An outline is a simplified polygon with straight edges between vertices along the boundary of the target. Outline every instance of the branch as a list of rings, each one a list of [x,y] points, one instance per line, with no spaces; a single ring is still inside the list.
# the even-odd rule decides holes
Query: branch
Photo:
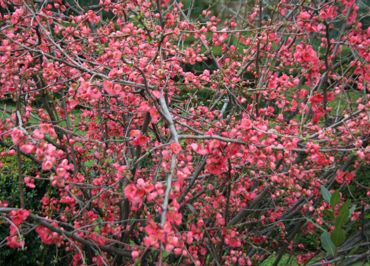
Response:
[[[172,179],[175,172],[177,157],[178,156],[174,153],[172,156],[171,163],[171,169],[166,181],[166,189],[164,201],[162,207],[161,225],[164,226],[166,219],[166,215],[169,201],[169,197],[171,189],[172,183]],[[171,131],[172,139],[174,142],[178,143],[179,138],[175,126],[173,119],[170,113],[164,97],[163,91],[162,89],[159,101],[163,112],[164,117],[167,121],[168,122],[170,131]]]

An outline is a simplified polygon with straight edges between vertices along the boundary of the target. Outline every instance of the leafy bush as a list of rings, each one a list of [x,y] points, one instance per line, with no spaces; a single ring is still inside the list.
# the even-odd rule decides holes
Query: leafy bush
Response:
[[[369,135],[369,30],[366,26],[366,7],[359,1],[222,1],[133,0],[121,1],[36,1],[0,1],[0,185],[2,192],[0,200],[0,264],[11,262],[17,265],[292,265],[341,263],[348,265],[369,260]]]

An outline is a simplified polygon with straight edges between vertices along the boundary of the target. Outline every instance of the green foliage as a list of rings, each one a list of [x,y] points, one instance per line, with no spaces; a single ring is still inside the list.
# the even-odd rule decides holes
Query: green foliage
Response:
[[[323,199],[329,203],[330,205],[331,195],[331,194],[325,186],[321,185],[321,193],[323,197]]]
[[[293,256],[288,255],[284,255],[278,264],[278,266],[296,266],[300,265]],[[276,261],[276,256],[274,255],[272,255],[269,257],[260,264],[256,264],[254,265],[266,266],[270,266],[274,265],[275,259]]]
[[[55,246],[47,246],[42,244],[38,237],[36,232],[33,231],[25,236],[25,241],[26,245],[24,249],[13,249],[6,247],[0,248],[0,265],[17,266],[48,266],[46,265],[60,266],[69,265],[70,257],[66,257],[63,250],[59,249]],[[1,223],[0,228],[0,237],[4,240],[8,233],[7,225]]]
[[[187,72],[191,72],[197,75],[203,73],[204,70],[208,70],[212,73],[213,71],[218,69],[216,64],[213,59],[209,58],[206,60],[201,62],[197,62],[194,64],[183,64],[182,66],[184,71]]]
[[[201,14],[203,10],[210,9],[216,12],[219,1],[215,0],[183,0],[181,1],[184,5],[184,9],[187,14],[190,14],[191,18],[198,18]]]
[[[347,200],[342,206],[340,209],[338,216],[336,218],[335,223],[336,227],[340,227],[344,225],[348,220],[350,218],[350,214],[349,210],[350,206],[350,202]]]
[[[9,205],[14,206],[19,206],[19,198],[18,175],[18,167],[15,155],[8,157],[2,157],[1,161],[4,165],[0,172],[0,185],[1,191],[0,200],[9,202]],[[27,208],[34,208],[38,206],[38,202],[34,200],[37,196],[37,190],[25,190],[26,198],[31,200],[27,201]],[[22,172],[24,176],[32,174],[35,169],[32,163],[29,159],[22,157]]]
[[[331,234],[331,239],[334,244],[338,247],[342,245],[344,242],[346,238],[346,233],[342,228],[338,227],[334,229]]]
[[[347,188],[347,189],[343,191],[343,196],[347,198],[353,198],[354,202],[360,200],[365,201],[370,204],[370,198],[368,197],[364,197],[364,194],[365,196],[367,191],[366,188],[370,186],[370,165],[362,165],[356,172],[356,183],[352,182]],[[356,185],[361,183],[361,186]]]
[[[210,106],[215,95],[216,91],[206,88],[201,88],[203,89],[185,90],[187,89],[182,90],[179,96],[178,95],[179,100],[192,99],[192,103],[196,105]],[[222,108],[222,103],[220,100],[220,102]]]
[[[322,233],[320,237],[321,243],[322,246],[325,251],[332,256],[334,256],[336,252],[336,247],[332,240],[331,241],[331,237],[328,232],[326,232],[326,231]]]
[[[340,195],[339,191],[335,191],[331,197],[330,201],[330,205],[331,205],[334,210],[336,206],[340,201]]]
[[[17,249],[12,249],[6,246],[0,248],[0,265],[12,265],[16,266],[20,265],[24,266],[45,265],[69,265],[62,261],[67,261],[58,252],[64,252],[63,250],[59,250],[54,246],[46,246],[42,244],[36,232],[33,231],[24,235],[26,245],[23,250]],[[1,189],[0,200],[8,202],[10,206],[19,206],[18,168],[16,158],[15,156],[11,156],[7,157],[2,157],[0,161],[4,164],[0,172],[0,187]],[[47,192],[47,183],[44,181],[36,182],[36,189],[30,189],[25,187],[26,209],[33,210],[39,209],[41,197]],[[35,166],[30,159],[22,157],[22,172],[24,176],[28,175],[33,176],[38,169]],[[9,234],[9,225],[0,216],[0,239],[5,239]],[[1,148],[0,152],[4,150]]]
[[[99,0],[76,0],[78,1],[72,0],[67,0],[68,3],[73,6],[76,6],[76,2],[77,2],[79,6],[83,8],[87,8],[91,6],[99,4]]]
[[[347,233],[344,228],[347,224],[352,214],[355,209],[355,205],[351,206],[350,200],[345,201],[340,207],[338,212],[336,214],[336,208],[341,200],[341,196],[339,190],[336,190],[332,195],[325,186],[321,186],[321,192],[323,199],[331,205],[332,209],[324,211],[324,219],[336,227],[334,229],[329,235],[329,232],[325,230],[321,235],[320,238],[322,248],[331,256],[335,256],[337,248],[341,246],[345,242]]]

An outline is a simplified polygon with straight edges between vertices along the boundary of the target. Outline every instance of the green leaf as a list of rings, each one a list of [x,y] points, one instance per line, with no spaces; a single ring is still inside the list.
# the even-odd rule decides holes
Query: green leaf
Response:
[[[165,259],[171,254],[165,250],[163,250],[162,253],[162,258]]]
[[[100,234],[100,229],[99,225],[96,225],[94,229],[95,232],[99,234]]]
[[[336,227],[340,227],[342,226],[348,221],[350,214],[349,210],[350,206],[350,202],[348,199],[341,207],[339,211],[339,213],[336,220]]]
[[[325,186],[321,185],[321,193],[323,197],[323,199],[329,203],[330,205],[331,195],[331,194]]]
[[[346,238],[346,233],[342,228],[338,227],[334,229],[331,234],[331,239],[332,241],[335,245],[337,247],[341,246],[344,242]]]
[[[332,241],[330,236],[328,232],[327,233],[326,231],[322,233],[320,237],[321,243],[322,248],[329,254],[332,256],[334,256],[336,252],[336,247]]]
[[[332,195],[330,201],[330,205],[332,206],[333,210],[340,201],[340,195],[339,191],[335,191]]]
[[[324,218],[324,220],[329,221],[335,220],[334,219],[334,214],[332,210],[330,209],[325,209],[327,210],[323,210]]]

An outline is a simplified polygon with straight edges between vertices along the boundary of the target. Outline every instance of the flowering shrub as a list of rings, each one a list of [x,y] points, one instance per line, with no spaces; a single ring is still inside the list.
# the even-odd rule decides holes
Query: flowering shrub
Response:
[[[69,263],[75,265],[177,264],[182,265],[257,265],[273,257],[276,265],[286,253],[292,255],[297,263],[304,264],[310,261],[319,265],[339,260],[354,262],[369,257],[365,243],[369,228],[366,212],[369,208],[369,178],[357,179],[356,172],[367,167],[370,160],[369,145],[369,51],[370,29],[360,22],[362,13],[356,1],[311,1],[305,2],[281,1],[271,6],[262,1],[247,1],[245,13],[233,12],[221,19],[206,8],[195,18],[190,7],[177,0],[132,0],[118,1],[104,0],[87,8],[64,1],[0,1],[0,98],[2,111],[0,131],[1,158],[16,157],[19,199],[9,205],[0,200],[0,217],[10,226],[5,245],[11,248],[23,248],[28,245],[23,236],[34,230],[43,245],[54,245],[65,253]],[[36,208],[27,199],[27,191],[35,191],[44,186]],[[32,161],[35,168],[32,174],[21,167],[24,160]],[[352,195],[353,206],[346,200]]]

